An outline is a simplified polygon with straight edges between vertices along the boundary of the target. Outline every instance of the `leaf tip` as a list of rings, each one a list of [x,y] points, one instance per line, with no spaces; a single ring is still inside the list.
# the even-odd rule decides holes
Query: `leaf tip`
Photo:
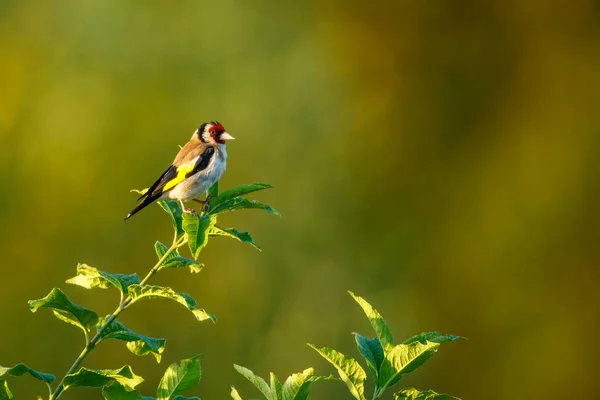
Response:
[[[313,349],[318,351],[319,350],[318,346],[315,345],[311,343],[306,343],[307,346]]]
[[[272,207],[271,206],[267,206],[265,209],[267,212],[277,216],[280,217],[282,216],[281,213]]]
[[[348,290],[348,292],[353,299],[357,302],[359,302],[359,299],[361,299],[361,297],[356,295],[355,293],[350,290]]]

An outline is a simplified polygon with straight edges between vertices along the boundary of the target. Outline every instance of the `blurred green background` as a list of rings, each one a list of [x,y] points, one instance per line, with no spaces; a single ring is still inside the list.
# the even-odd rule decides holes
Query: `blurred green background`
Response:
[[[165,356],[158,367],[151,357],[136,358],[119,342],[104,342],[85,362],[91,368],[115,368],[127,363],[147,379],[140,388],[151,395],[165,367],[180,359],[201,352],[204,377],[196,393],[204,399],[226,399],[233,383],[245,398],[259,395],[231,366],[235,361],[266,377],[271,370],[281,378],[312,365],[321,376],[336,372],[304,343],[330,346],[359,358],[351,332],[372,335],[370,325],[345,290],[352,290],[370,301],[387,318],[397,340],[429,329],[464,336],[470,340],[448,344],[422,369],[403,380],[404,384],[453,394],[465,399],[595,398],[599,391],[598,343],[585,337],[600,327],[597,296],[600,115],[600,7],[598,1],[313,1],[303,2],[251,1],[4,1],[0,2],[0,176],[4,187],[0,199],[1,365],[21,363],[62,376],[83,346],[81,333],[44,311],[31,315],[26,300],[44,297],[54,285],[65,289],[72,299],[103,314],[115,309],[116,292],[86,290],[64,284],[80,261],[111,272],[145,273],[154,261],[153,242],[171,240],[170,221],[155,205],[126,223],[123,218],[136,202],[129,189],[146,187],[156,179],[201,122],[217,118],[237,140],[228,145],[229,163],[220,188],[258,181],[272,183],[276,189],[256,195],[282,212],[281,219],[256,211],[229,213],[220,224],[250,231],[265,251],[224,239],[213,239],[200,257],[207,267],[199,276],[182,271],[162,272],[154,281],[189,293],[219,318],[218,324],[198,323],[184,308],[166,301],[140,303],[122,316],[123,323],[143,334],[168,338]],[[342,382],[315,385],[312,399],[351,399]],[[43,385],[18,377],[9,382],[20,399],[44,393]],[[64,399],[101,398],[98,391],[74,389]]]

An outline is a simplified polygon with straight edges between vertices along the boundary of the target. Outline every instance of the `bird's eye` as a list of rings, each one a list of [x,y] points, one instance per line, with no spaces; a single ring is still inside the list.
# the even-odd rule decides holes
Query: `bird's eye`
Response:
[[[215,131],[214,130],[210,130],[209,134],[210,133],[212,135],[216,134],[215,133]]]

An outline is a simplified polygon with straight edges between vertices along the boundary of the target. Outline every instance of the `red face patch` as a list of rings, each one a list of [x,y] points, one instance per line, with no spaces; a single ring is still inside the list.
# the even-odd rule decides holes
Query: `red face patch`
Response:
[[[209,131],[214,130],[216,134],[219,134],[225,131],[225,130],[221,123],[215,122],[211,124]]]

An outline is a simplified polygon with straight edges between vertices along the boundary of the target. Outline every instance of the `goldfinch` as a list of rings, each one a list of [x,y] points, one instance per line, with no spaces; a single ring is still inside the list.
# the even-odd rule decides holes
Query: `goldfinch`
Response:
[[[139,198],[141,202],[124,218],[126,220],[156,200],[172,199],[179,201],[184,211],[188,211],[184,205],[183,201],[194,200],[200,201],[195,198],[208,191],[211,186],[219,180],[226,168],[227,153],[226,148],[226,141],[234,139],[218,121],[204,123],[194,132],[189,142],[177,154],[172,164],[148,190]]]

